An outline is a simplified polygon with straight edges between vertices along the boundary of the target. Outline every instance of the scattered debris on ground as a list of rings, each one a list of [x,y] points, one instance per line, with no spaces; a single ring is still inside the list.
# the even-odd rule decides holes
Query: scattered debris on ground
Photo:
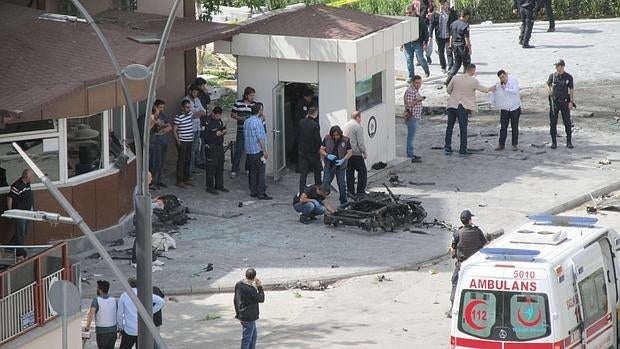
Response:
[[[336,227],[340,225],[346,225],[359,227],[367,231],[375,231],[379,228],[387,232],[392,232],[399,227],[405,225],[409,225],[421,223],[427,214],[422,206],[420,201],[411,199],[403,200],[398,196],[394,195],[387,185],[384,185],[388,193],[375,192],[362,196],[357,200],[340,206],[335,213],[328,213],[324,215],[324,223]],[[394,180],[399,181],[397,176],[391,176],[390,181]]]
[[[207,313],[203,319],[201,320],[204,321],[208,321],[220,319],[222,317],[219,314],[215,313]]]
[[[611,161],[607,158],[606,158],[599,160],[599,162],[598,163],[602,165],[610,165],[611,163]]]

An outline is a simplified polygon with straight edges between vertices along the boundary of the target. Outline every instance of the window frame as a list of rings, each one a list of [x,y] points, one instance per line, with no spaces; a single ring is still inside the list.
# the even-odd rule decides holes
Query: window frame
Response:
[[[373,73],[370,77],[360,80],[356,80],[354,88],[355,106],[356,110],[363,112],[372,109],[385,103],[385,78],[385,70]],[[361,107],[358,103],[358,97],[362,96],[366,94],[357,95],[357,88],[358,84],[366,81],[370,80],[371,86],[370,95],[373,95],[375,78],[378,76],[379,84],[380,91],[377,93],[379,100],[378,102]]]

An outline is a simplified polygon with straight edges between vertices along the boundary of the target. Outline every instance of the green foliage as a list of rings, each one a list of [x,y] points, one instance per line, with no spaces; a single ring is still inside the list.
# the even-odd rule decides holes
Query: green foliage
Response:
[[[200,19],[206,21],[212,20],[212,15],[220,13],[219,6],[225,6],[240,7],[247,6],[253,10],[257,10],[264,6],[267,10],[271,10],[285,7],[292,4],[303,2],[307,5],[311,5],[325,2],[321,0],[197,0],[197,3],[201,5],[205,8],[205,12],[200,15]]]

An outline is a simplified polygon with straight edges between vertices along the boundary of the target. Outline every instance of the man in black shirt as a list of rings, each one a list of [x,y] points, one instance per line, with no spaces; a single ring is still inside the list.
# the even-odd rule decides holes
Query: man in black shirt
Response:
[[[222,108],[218,106],[214,108],[211,114],[201,120],[202,126],[204,143],[206,144],[206,191],[212,194],[218,194],[218,191],[227,192],[230,191],[224,187],[223,181],[224,159],[224,152],[223,143],[227,130],[221,119],[222,112]]]
[[[452,258],[456,259],[455,265],[455,269],[451,278],[452,286],[450,298],[451,304],[450,310],[445,314],[449,319],[451,316],[452,305],[455,295],[461,263],[470,257],[482,248],[487,242],[486,238],[481,229],[473,224],[472,219],[475,216],[468,210],[463,210],[460,215],[460,220],[463,225],[455,232],[454,232],[449,250],[451,254]]]
[[[303,95],[301,99],[299,99],[295,106],[295,111],[296,123],[300,122],[301,120],[305,119],[311,107],[316,107],[314,101],[314,93],[312,89],[308,88],[303,92]]]
[[[557,149],[557,143],[556,139],[557,135],[557,128],[558,114],[561,112],[566,134],[566,146],[570,149],[574,148],[572,141],[572,126],[571,122],[570,111],[575,107],[573,78],[569,73],[565,72],[565,61],[559,58],[554,65],[556,72],[549,75],[546,86],[546,89],[549,96],[550,110],[549,114],[550,122],[550,133],[552,141],[551,149]]]
[[[314,175],[314,182],[317,186],[321,184],[321,175],[322,167],[320,159],[321,138],[320,136],[319,125],[317,121],[318,112],[315,106],[311,106],[308,110],[307,117],[299,121],[298,130],[298,138],[299,148],[298,161],[300,173],[299,184],[299,193],[302,193],[306,185],[306,181],[308,172],[312,171]]]
[[[243,328],[241,346],[242,349],[255,349],[257,338],[257,331],[255,322],[259,317],[259,303],[264,303],[265,296],[261,281],[257,278],[255,269],[250,268],[246,270],[245,279],[238,282],[235,286],[235,292],[233,301],[236,315],[235,317],[239,320]]]
[[[448,77],[445,83],[447,86],[453,76],[457,74],[461,67],[468,67],[471,61],[472,47],[470,36],[468,21],[470,16],[470,11],[466,9],[461,11],[460,18],[452,23],[450,26],[450,31],[449,46],[452,50],[454,57],[454,64],[451,71],[448,73]]]
[[[320,151],[321,156],[323,157],[325,166],[324,171],[323,183],[330,185],[334,177],[336,177],[338,186],[340,204],[347,204],[346,170],[348,162],[352,155],[352,149],[349,138],[343,135],[343,132],[339,126],[332,126],[328,135],[324,137]]]
[[[524,48],[535,48],[529,44],[531,36],[534,23],[534,10],[536,6],[536,0],[513,0],[513,13],[518,14],[521,18],[522,22],[520,27],[519,44]]]
[[[329,185],[315,185],[304,188],[301,193],[295,196],[293,203],[294,203],[293,207],[295,211],[300,213],[300,223],[307,224],[316,219],[315,217],[323,214],[327,212],[332,213],[336,211],[325,201],[329,195],[331,190]]]
[[[9,210],[13,209],[26,210],[30,211],[33,210],[33,194],[31,190],[31,185],[33,174],[30,169],[24,169],[21,177],[11,185],[9,194],[7,197],[7,209]],[[14,234],[10,242],[11,245],[24,245],[27,232],[29,225],[29,220],[21,219],[14,219]]]

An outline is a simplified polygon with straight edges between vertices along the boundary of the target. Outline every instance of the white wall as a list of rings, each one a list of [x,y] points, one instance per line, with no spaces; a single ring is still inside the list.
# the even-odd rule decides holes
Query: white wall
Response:
[[[2,346],[3,349],[41,349],[62,348],[62,334],[61,319],[58,318],[47,324],[42,328],[35,329],[9,342]],[[81,326],[81,317],[76,315],[73,319],[69,319],[68,324],[68,349],[82,349]],[[91,341],[95,341],[95,334],[91,332]]]
[[[137,0],[137,12],[144,13],[156,14],[168,16],[173,5],[174,0]],[[183,1],[182,1],[177,11],[176,16],[179,17],[183,17]]]
[[[395,140],[395,132],[396,122],[394,100],[395,102],[394,75],[394,56],[393,51],[371,58],[363,62],[355,64],[355,71],[356,81],[358,81],[369,78],[374,74],[383,71],[383,103],[368,110],[362,112],[362,125],[365,131],[365,137],[368,153],[367,166],[379,161],[388,162],[394,159],[396,155],[395,150],[396,145]],[[377,121],[377,130],[375,135],[372,139],[368,135],[368,122],[373,115]]]
[[[267,124],[267,147],[269,154],[273,155],[273,126],[274,124],[273,119],[274,115],[273,110],[273,90],[278,83],[278,64],[277,59],[243,56],[237,56],[238,78],[238,97],[240,98],[246,86],[252,86],[256,91],[256,101],[262,102],[264,106],[264,113]],[[273,173],[273,156],[270,155],[266,171],[269,175]],[[233,122],[234,120],[228,121]]]
[[[342,127],[347,123],[348,117],[355,107],[354,92],[354,66],[350,64],[323,62],[319,62],[319,108],[321,135],[324,136],[328,134],[330,128],[335,125],[339,125]]]

